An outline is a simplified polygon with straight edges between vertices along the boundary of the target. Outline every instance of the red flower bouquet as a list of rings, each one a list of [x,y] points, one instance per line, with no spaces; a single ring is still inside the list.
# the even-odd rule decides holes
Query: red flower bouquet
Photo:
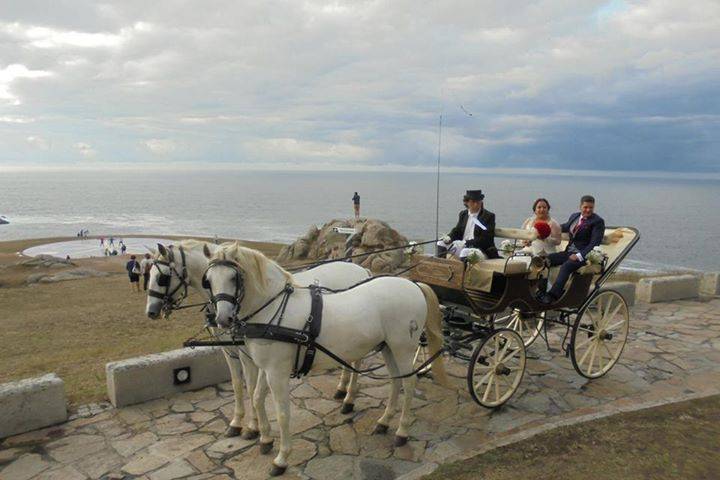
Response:
[[[539,221],[534,224],[534,228],[536,229],[539,239],[543,240],[550,236],[551,232],[551,226],[546,222]]]

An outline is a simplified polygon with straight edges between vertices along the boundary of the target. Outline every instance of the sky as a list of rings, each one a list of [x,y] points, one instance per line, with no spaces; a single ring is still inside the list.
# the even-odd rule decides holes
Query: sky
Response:
[[[687,172],[720,173],[720,2],[716,0],[647,0],[426,1],[422,0],[364,1],[127,0],[114,2],[72,0],[0,0],[0,166],[209,165],[309,168],[433,167],[439,154],[444,167]]]

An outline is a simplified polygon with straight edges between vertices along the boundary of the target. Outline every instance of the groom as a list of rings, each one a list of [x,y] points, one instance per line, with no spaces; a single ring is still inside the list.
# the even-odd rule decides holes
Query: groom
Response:
[[[601,244],[604,235],[605,227],[604,219],[594,213],[595,199],[591,195],[586,195],[581,198],[580,211],[571,215],[568,221],[561,226],[562,232],[569,233],[570,238],[565,251],[547,255],[550,266],[562,265],[552,288],[546,293],[538,292],[538,300],[544,304],[551,304],[558,300],[564,294],[564,287],[571,274],[586,264],[586,258],[588,253]]]

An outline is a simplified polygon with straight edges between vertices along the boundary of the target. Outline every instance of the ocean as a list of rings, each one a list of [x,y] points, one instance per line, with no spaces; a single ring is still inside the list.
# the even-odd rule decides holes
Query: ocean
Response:
[[[435,237],[436,176],[432,173],[368,172],[268,172],[229,170],[142,171],[109,170],[105,171],[13,171],[0,174],[0,211],[11,223],[0,226],[0,240],[74,235],[81,229],[89,229],[91,235],[171,234],[215,236],[288,243],[304,234],[311,224],[321,225],[332,218],[350,218],[353,214],[351,198],[356,190],[361,195],[361,216],[383,219],[411,240],[427,240]],[[440,233],[446,233],[456,222],[465,189],[481,189],[486,193],[485,208],[495,212],[498,226],[519,227],[531,213],[531,205],[536,197],[547,197],[551,204],[553,217],[561,223],[575,210],[582,193],[596,196],[596,212],[604,218],[608,226],[633,226],[641,230],[641,240],[629,257],[628,265],[676,266],[711,271],[720,270],[720,216],[715,209],[720,205],[720,180],[575,175],[442,173],[440,188]]]

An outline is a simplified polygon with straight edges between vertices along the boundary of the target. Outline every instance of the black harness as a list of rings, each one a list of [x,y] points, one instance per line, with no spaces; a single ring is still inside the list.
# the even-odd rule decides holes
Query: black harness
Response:
[[[176,269],[172,247],[173,246],[169,246],[169,261],[165,261],[157,259],[153,261],[152,268],[157,268],[159,273],[157,281],[158,285],[165,288],[164,292],[148,289],[148,295],[152,297],[160,299],[163,303],[162,308],[163,313],[167,316],[173,310],[178,309],[179,305],[188,297],[188,287],[189,287],[185,253],[182,246],[177,247],[180,253],[182,266],[180,272]],[[174,289],[170,289],[173,274],[178,278],[179,283]],[[170,271],[169,275],[163,272],[159,265],[166,266]],[[172,298],[181,289],[183,289],[182,295],[177,299]]]
[[[316,341],[321,332],[323,303],[322,292],[330,290],[318,285],[312,285],[308,287],[311,297],[311,309],[303,329],[284,327],[281,323],[290,296],[296,289],[289,283],[279,292],[253,312],[240,319],[236,318],[244,292],[241,270],[237,263],[226,260],[212,260],[203,276],[203,287],[212,290],[206,274],[213,266],[220,265],[235,269],[236,289],[235,297],[222,293],[212,296],[212,302],[216,306],[217,301],[228,301],[234,305],[234,315],[231,328],[232,344],[244,344],[246,339],[264,339],[297,345],[295,361],[291,377],[298,378],[306,375],[311,369],[318,349],[345,368],[355,373],[366,375],[384,366],[382,365],[360,370],[355,368]],[[249,323],[248,321],[267,307],[282,296],[280,304],[268,323]],[[445,349],[441,349],[408,374],[391,377],[377,377],[370,375],[371,378],[382,379],[400,379],[415,375],[442,354]],[[382,342],[372,353],[380,352],[386,346]],[[366,283],[373,279],[366,279],[350,288]],[[300,364],[301,348],[306,350]]]

